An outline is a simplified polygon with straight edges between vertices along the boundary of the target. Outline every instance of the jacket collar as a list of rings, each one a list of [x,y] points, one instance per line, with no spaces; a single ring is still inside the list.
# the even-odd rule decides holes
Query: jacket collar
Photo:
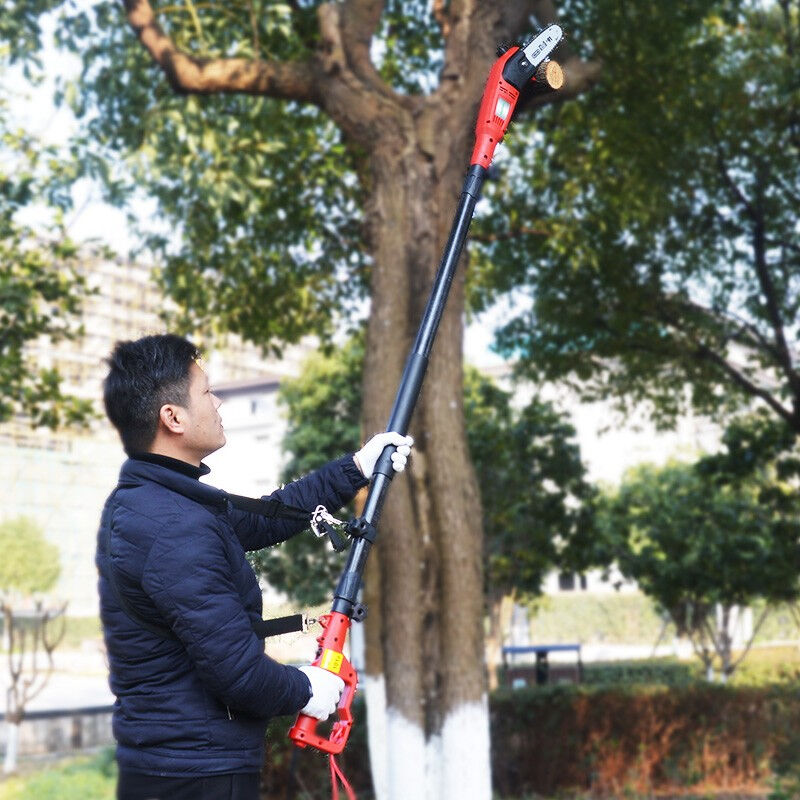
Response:
[[[135,452],[130,455],[131,458],[167,467],[190,477],[197,479],[210,473],[210,468],[202,462],[199,467],[181,460],[156,453],[146,452]]]
[[[201,482],[195,478],[160,463],[155,463],[135,458],[128,458],[123,464],[120,471],[119,480],[119,486],[137,486],[147,482],[156,483],[202,504],[212,506],[222,509],[227,508],[227,496],[225,492],[217,488]],[[202,465],[205,471],[201,474],[207,474],[211,471],[206,465]]]

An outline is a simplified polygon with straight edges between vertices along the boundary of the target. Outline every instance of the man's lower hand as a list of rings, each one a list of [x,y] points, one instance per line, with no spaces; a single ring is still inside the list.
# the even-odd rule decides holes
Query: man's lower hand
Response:
[[[320,720],[325,720],[335,711],[345,684],[341,678],[329,671],[315,666],[303,666],[298,669],[308,677],[311,687],[312,695],[308,702],[299,712]]]

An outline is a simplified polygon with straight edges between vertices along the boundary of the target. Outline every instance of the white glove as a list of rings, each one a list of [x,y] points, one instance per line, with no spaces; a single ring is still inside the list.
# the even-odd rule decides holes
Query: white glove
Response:
[[[312,695],[308,702],[299,712],[320,720],[325,720],[335,711],[345,685],[342,679],[328,670],[313,666],[303,666],[298,669],[308,677],[311,687]]]
[[[354,455],[355,462],[365,477],[370,478],[373,473],[376,463],[384,449],[388,445],[395,445],[397,449],[391,456],[393,468],[396,472],[402,472],[405,468],[413,443],[413,437],[405,436],[395,432],[387,432],[373,437]]]

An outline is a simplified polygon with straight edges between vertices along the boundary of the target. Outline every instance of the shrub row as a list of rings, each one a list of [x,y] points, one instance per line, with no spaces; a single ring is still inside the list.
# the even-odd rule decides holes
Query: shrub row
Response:
[[[507,691],[495,695],[491,707],[494,786],[501,796],[518,796],[533,792],[548,795],[564,789],[591,790],[595,796],[621,797],[626,793],[677,792],[696,787],[732,790],[766,782],[772,772],[786,769],[796,758],[800,741],[800,698],[790,686],[760,688],[694,685],[674,688],[608,688],[598,689],[555,687],[511,694]]]
[[[569,790],[591,791],[594,797],[620,797],[633,793],[735,790],[767,783],[771,773],[789,770],[800,751],[800,694],[790,686],[754,687],[725,687],[705,684],[670,688],[602,688],[563,686],[497,691],[490,700],[493,785],[499,797],[521,797],[534,794],[549,796]],[[318,752],[293,750],[286,741],[287,720],[273,721],[269,736],[265,798],[284,798],[292,772],[298,797],[323,798],[331,796],[327,762]],[[362,800],[371,796],[363,705],[356,704],[354,732],[339,762]]]
[[[594,662],[583,665],[583,683],[594,686],[612,686],[642,684],[674,687],[686,686],[699,678],[700,670],[699,665],[694,662],[679,661],[675,659],[651,659],[647,660],[604,662]]]

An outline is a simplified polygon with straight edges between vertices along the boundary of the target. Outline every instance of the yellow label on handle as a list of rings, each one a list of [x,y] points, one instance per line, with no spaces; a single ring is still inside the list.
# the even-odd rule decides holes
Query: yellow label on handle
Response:
[[[339,674],[343,660],[343,653],[328,649],[324,649],[320,663],[321,668]]]

